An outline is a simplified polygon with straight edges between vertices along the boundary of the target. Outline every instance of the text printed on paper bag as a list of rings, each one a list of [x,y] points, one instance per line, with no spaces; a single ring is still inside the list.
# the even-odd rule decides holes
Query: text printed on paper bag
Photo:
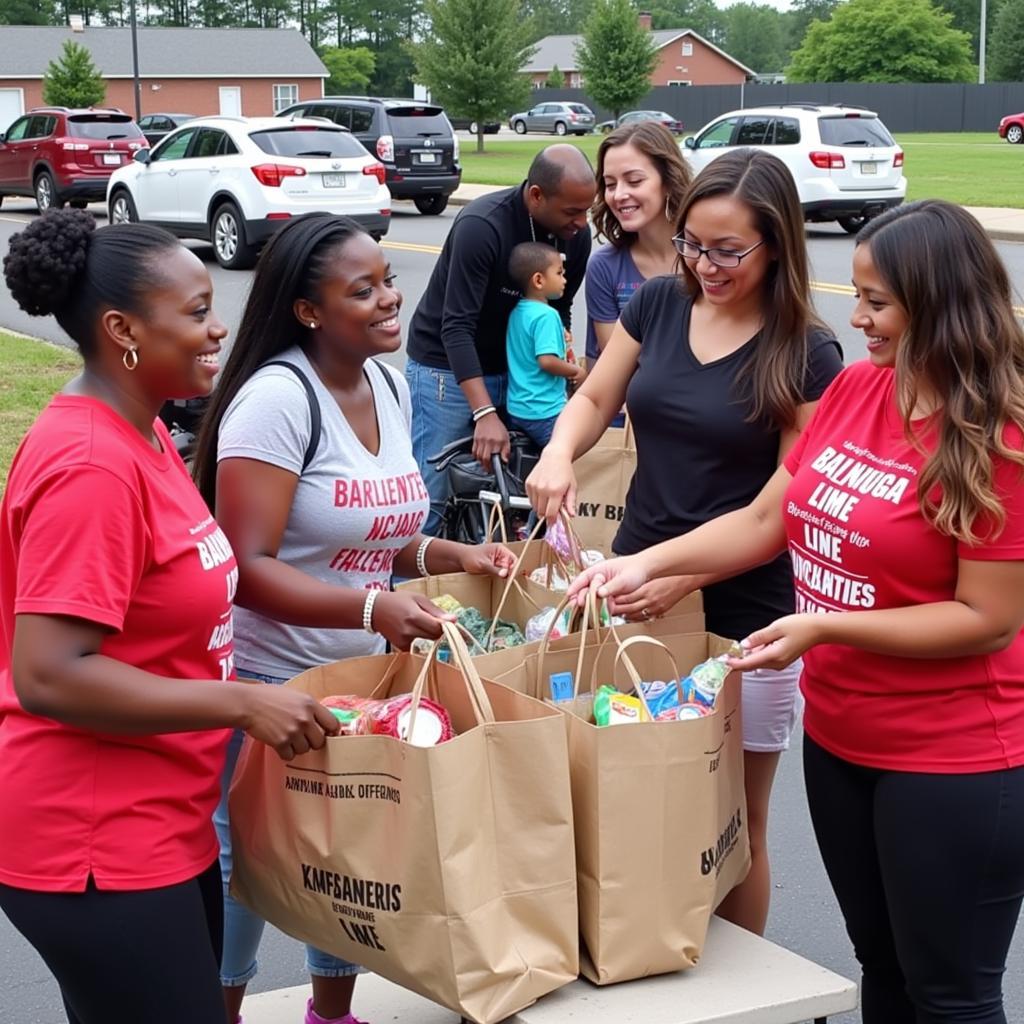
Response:
[[[613,521],[620,522],[624,519],[625,509],[624,505],[579,502],[577,508],[577,515],[581,518],[602,518]]]
[[[344,800],[384,800],[397,804],[401,804],[401,791],[397,787],[376,783],[344,783],[327,780],[290,775],[285,776],[284,785],[286,790],[313,796]]]
[[[301,862],[303,888],[310,892],[331,898],[331,906],[344,933],[353,942],[382,951],[387,950],[377,933],[375,911],[397,912],[401,911],[401,884],[357,878],[326,868]]]
[[[704,877],[714,871],[717,876],[720,872],[726,859],[735,847],[739,839],[742,829],[742,815],[741,808],[737,808],[719,837],[715,846],[701,852],[701,873]]]

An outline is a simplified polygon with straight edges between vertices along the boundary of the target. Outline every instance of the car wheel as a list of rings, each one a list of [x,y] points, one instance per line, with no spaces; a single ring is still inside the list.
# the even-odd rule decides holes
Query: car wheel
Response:
[[[128,192],[122,189],[114,194],[110,202],[108,212],[108,219],[110,224],[134,223],[138,221],[137,210],[133,200]]]
[[[860,231],[870,218],[863,215],[855,215],[837,218],[839,225],[848,233],[854,235]]]
[[[414,199],[414,204],[420,213],[426,215],[437,215],[443,212],[448,205],[449,197],[446,195],[434,195]]]
[[[65,201],[59,198],[55,182],[51,174],[44,170],[36,179],[34,192],[37,206],[41,214],[51,209],[62,209]]]
[[[470,121],[468,128],[468,132],[473,135],[478,135],[478,123],[474,121]]]
[[[513,127],[516,133],[520,135],[526,134],[527,128],[525,122],[520,120],[515,122]]]
[[[211,236],[215,255],[219,264],[226,269],[247,269],[255,263],[256,249],[245,240],[243,221],[237,208],[232,202],[226,202],[216,210],[211,225]]]
[[[1016,144],[1020,144],[1024,139],[1024,127],[1017,124],[1013,124],[1008,127],[1006,133],[1006,138],[1009,143]]]
[[[565,123],[561,121],[557,121],[554,126],[554,133],[559,136],[565,136],[567,133],[567,128]]]

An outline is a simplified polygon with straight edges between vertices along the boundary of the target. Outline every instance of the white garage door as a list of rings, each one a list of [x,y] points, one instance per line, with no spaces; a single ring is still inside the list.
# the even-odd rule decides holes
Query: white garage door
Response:
[[[6,131],[12,122],[24,112],[24,93],[22,88],[0,88],[0,131]]]

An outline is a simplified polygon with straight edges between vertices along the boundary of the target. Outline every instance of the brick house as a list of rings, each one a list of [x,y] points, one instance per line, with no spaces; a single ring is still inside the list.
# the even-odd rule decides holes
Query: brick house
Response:
[[[321,97],[328,72],[306,39],[295,29],[138,27],[137,31],[142,114],[160,112],[267,116],[298,100]],[[65,40],[70,39],[87,48],[108,86],[103,104],[135,114],[131,30],[119,27],[3,26],[0,34],[0,131],[26,110],[42,105],[43,76],[50,61],[59,58]]]
[[[651,15],[641,12],[639,19],[642,26],[650,32],[658,52],[658,62],[651,76],[651,86],[738,85],[756,75],[753,71],[690,29],[651,30]],[[523,69],[523,73],[528,75],[534,88],[544,88],[547,77],[555,66],[564,74],[566,88],[585,88],[585,83],[577,67],[576,48],[582,39],[582,35],[552,35],[540,40],[534,55]]]

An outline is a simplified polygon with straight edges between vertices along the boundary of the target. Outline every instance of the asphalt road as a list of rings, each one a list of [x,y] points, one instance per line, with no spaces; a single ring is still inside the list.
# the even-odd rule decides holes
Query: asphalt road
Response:
[[[769,837],[774,869],[774,893],[767,938],[851,978],[859,975],[816,849],[804,802],[798,739],[790,752],[783,757],[773,797]],[[31,1024],[64,1024],[57,990],[42,962],[0,913],[0,1020]],[[814,298],[820,315],[836,330],[849,362],[865,357],[863,338],[847,323],[853,300],[849,283],[852,240],[836,227],[809,227],[807,233],[815,283]],[[397,204],[392,228],[385,244],[406,300],[400,317],[406,327],[456,210],[435,218],[419,216],[408,204]],[[261,951],[261,971],[250,987],[254,992],[301,984],[305,981],[301,946],[269,927]],[[216,265],[209,246],[195,246],[211,269],[217,311],[233,331],[238,322],[251,275],[223,271]],[[67,344],[53,320],[29,318],[19,311],[0,282],[0,326]],[[1024,1021],[1024,937],[1018,932],[1006,975],[1007,1017],[1009,1021]],[[34,215],[32,204],[6,200],[0,214],[0,254],[6,251],[8,238]],[[1024,283],[1024,246],[1001,242],[999,249],[1016,284]],[[860,1015],[848,1014],[830,1018],[833,1024],[854,1024]],[[581,297],[577,299],[574,319],[577,326],[585,323]],[[359,1015],[374,1019],[374,1007],[357,1002]],[[393,359],[400,366],[405,356],[399,351]]]

